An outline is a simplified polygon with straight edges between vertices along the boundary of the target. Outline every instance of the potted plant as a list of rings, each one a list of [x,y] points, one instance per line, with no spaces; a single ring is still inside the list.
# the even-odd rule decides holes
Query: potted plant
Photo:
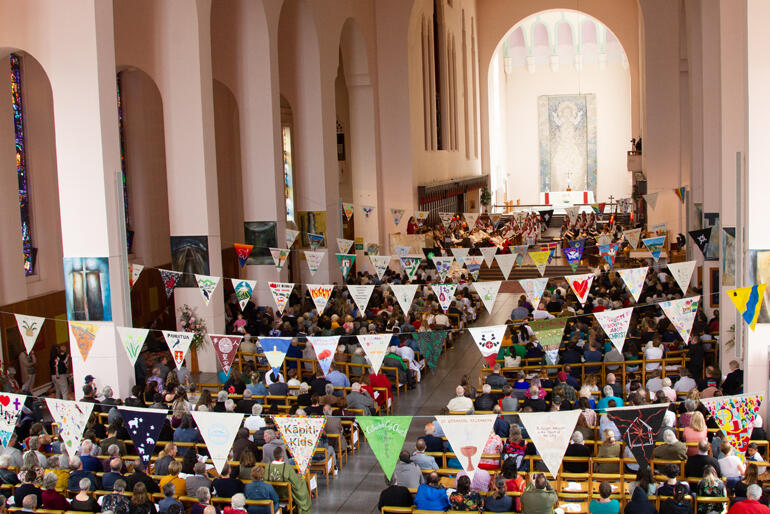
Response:
[[[179,308],[180,314],[180,319],[179,323],[182,328],[182,331],[195,333],[190,344],[190,371],[194,373],[198,372],[197,351],[206,342],[207,329],[205,320],[197,315],[194,308],[186,304]]]
[[[480,202],[483,207],[484,205],[484,212],[488,213],[491,202],[492,196],[490,191],[488,187],[484,186],[482,189],[480,196]]]

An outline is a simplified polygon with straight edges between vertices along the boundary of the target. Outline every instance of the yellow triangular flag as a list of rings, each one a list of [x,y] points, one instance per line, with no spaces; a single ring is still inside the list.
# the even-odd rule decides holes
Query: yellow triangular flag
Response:
[[[744,319],[749,325],[752,331],[754,330],[758,319],[766,286],[766,284],[759,284],[751,286],[729,290],[725,291]]]

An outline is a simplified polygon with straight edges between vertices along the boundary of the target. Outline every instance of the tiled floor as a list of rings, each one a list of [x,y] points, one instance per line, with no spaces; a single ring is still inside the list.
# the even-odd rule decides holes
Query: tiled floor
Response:
[[[463,375],[468,373],[475,381],[483,361],[469,333],[462,333],[452,350],[442,356],[434,373],[428,372],[416,389],[401,394],[394,406],[394,415],[431,416],[437,414],[454,394],[454,390]],[[377,505],[380,491],[385,488],[384,475],[374,455],[364,440],[359,451],[355,456],[349,457],[348,463],[330,483],[328,487],[320,480],[318,497],[313,502],[313,511],[320,513],[378,513]],[[518,295],[500,294],[491,315],[484,313],[479,320],[478,325],[502,324],[509,316]],[[417,437],[422,434],[427,418],[415,418],[412,422],[405,444],[407,450],[412,451]]]

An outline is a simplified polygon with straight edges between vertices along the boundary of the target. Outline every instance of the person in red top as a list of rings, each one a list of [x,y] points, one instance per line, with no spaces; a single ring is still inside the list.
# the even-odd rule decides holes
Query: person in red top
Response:
[[[762,490],[760,486],[756,484],[751,484],[746,491],[747,499],[736,503],[729,509],[728,514],[770,514],[770,508],[762,504],[758,501],[762,494]]]
[[[409,218],[407,226],[407,234],[415,234],[417,229],[417,224],[415,219],[413,215],[412,217]]]
[[[391,384],[388,379],[384,374],[378,374],[370,373],[368,376],[370,384],[361,386],[367,390],[379,406],[386,406],[387,400],[391,395]],[[387,391],[378,390],[374,392],[374,388],[385,388]]]

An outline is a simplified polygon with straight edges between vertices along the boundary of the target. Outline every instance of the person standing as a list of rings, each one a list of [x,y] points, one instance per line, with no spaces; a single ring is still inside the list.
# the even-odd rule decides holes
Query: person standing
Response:
[[[60,344],[52,349],[50,361],[50,374],[55,387],[56,397],[60,399],[68,399],[70,390],[68,377],[69,369],[69,355],[67,349],[66,344]]]

